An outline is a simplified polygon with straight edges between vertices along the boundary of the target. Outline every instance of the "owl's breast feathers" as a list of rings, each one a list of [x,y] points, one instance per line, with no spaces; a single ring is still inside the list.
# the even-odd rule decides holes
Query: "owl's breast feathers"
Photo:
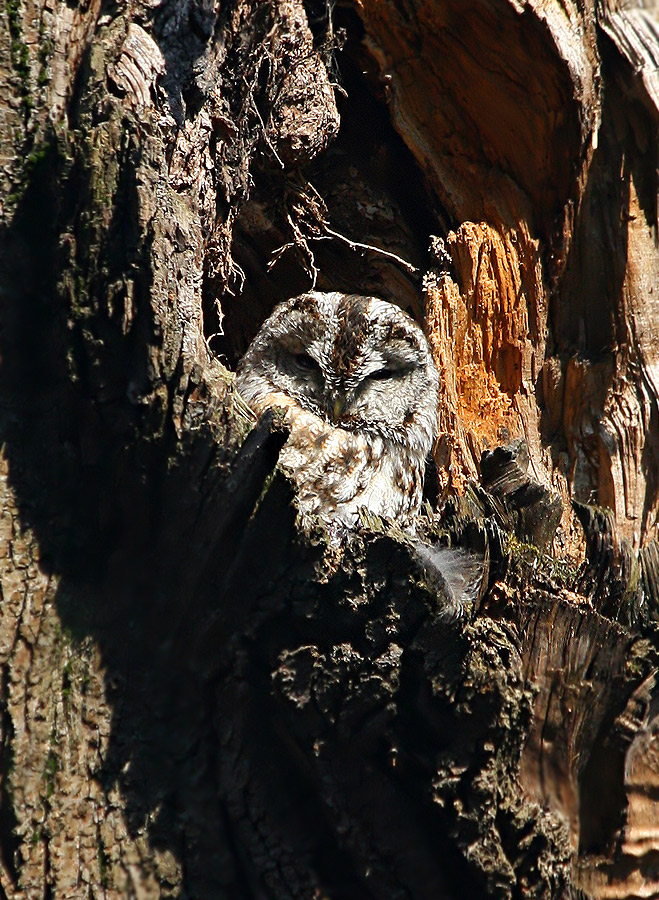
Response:
[[[391,443],[380,437],[357,433],[332,426],[319,417],[302,409],[290,407],[285,418],[291,429],[291,434],[280,455],[280,465],[295,481],[298,491],[298,507],[302,516],[317,515],[329,520],[338,519],[351,528],[359,522],[359,508],[365,507],[377,515],[392,519],[412,517],[418,510],[422,499],[423,473],[421,462],[405,447]]]
[[[339,520],[349,527],[355,527],[359,521],[359,509],[363,507],[384,518],[406,520],[418,512],[422,499],[424,459],[407,447],[376,435],[355,432],[335,426],[320,416],[301,407],[297,401],[277,391],[272,391],[251,402],[252,409],[259,415],[271,408],[285,409],[285,421],[290,430],[290,435],[280,454],[279,464],[296,483],[298,508],[301,516],[318,515],[328,520]]]

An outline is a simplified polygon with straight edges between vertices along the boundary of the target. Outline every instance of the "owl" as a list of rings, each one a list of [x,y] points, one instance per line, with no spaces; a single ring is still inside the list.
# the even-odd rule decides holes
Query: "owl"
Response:
[[[425,463],[436,433],[438,376],[426,338],[417,324],[398,307],[378,298],[339,293],[310,292],[280,303],[262,326],[238,366],[237,387],[257,416],[269,408],[283,408],[290,435],[280,455],[280,466],[292,477],[297,489],[297,504],[302,517],[318,516],[326,522],[353,528],[358,524],[360,507],[405,526],[420,509]]]

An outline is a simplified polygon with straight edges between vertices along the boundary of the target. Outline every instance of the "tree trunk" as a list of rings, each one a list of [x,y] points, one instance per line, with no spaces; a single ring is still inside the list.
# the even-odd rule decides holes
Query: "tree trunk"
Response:
[[[0,897],[362,898],[621,898],[659,895],[658,635],[659,599],[659,251],[657,247],[659,28],[653,3],[543,0],[228,0],[66,4],[8,0],[0,16],[0,194],[2,206],[0,350]],[[423,322],[441,375],[439,433],[419,534],[424,547],[469,547],[484,559],[476,595],[455,603],[433,565],[396,525],[370,518],[338,549],[320,525],[310,531],[296,522],[294,490],[275,464],[287,432],[277,414],[256,423],[234,388],[232,368],[275,302],[312,288],[382,295]]]

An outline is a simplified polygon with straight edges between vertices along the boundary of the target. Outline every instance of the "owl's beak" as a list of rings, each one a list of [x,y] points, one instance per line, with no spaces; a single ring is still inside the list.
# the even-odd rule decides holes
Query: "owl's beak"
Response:
[[[334,389],[327,398],[327,411],[333,422],[338,422],[345,412],[347,405],[346,399],[341,390],[334,391]]]

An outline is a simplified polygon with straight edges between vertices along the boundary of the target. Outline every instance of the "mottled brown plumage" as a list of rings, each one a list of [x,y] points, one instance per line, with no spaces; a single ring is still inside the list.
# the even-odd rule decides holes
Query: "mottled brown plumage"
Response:
[[[360,506],[386,518],[408,522],[418,511],[421,500],[425,462],[435,436],[438,378],[425,336],[413,320],[394,305],[375,298],[337,293],[311,292],[281,303],[265,322],[239,365],[237,381],[240,392],[258,415],[272,407],[284,408],[290,435],[280,457],[280,465],[294,477],[298,491],[298,505],[303,516],[315,515],[353,527],[358,523]]]

